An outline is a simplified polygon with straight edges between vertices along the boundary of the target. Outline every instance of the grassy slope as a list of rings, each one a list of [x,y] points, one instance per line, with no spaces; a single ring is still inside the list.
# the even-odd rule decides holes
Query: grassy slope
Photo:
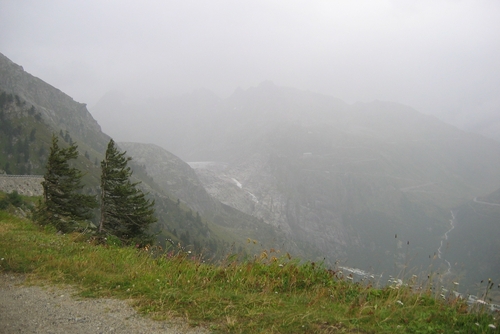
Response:
[[[0,210],[0,271],[31,273],[31,277],[57,283],[74,284],[81,288],[81,295],[89,297],[111,296],[119,298],[132,298],[139,311],[157,318],[184,317],[193,325],[204,323],[214,332],[281,333],[298,333],[302,332],[327,333],[357,332],[370,333],[493,333],[490,324],[500,327],[499,321],[484,313],[468,313],[466,305],[456,300],[438,300],[430,290],[424,288],[418,293],[412,293],[409,288],[388,287],[382,290],[369,287],[369,283],[352,283],[348,277],[311,263],[300,264],[272,250],[262,252],[250,261],[236,262],[230,257],[219,265],[208,265],[182,254],[150,257],[151,250],[97,246],[88,243],[81,234],[57,235],[50,231],[43,231],[29,221],[19,219]]]

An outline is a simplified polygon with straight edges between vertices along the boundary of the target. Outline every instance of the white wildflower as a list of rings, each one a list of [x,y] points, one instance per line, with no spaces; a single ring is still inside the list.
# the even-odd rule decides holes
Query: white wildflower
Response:
[[[489,324],[488,327],[494,329],[496,329],[496,326],[493,324]]]
[[[403,306],[404,305],[402,301],[398,300],[395,302]]]

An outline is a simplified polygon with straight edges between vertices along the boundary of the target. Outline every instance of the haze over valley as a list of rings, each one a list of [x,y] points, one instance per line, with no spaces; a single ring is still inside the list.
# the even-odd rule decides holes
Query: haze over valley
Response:
[[[78,142],[80,155],[77,165],[88,170],[85,180],[91,192],[98,190],[98,165],[110,137],[133,158],[134,177],[156,202],[158,222],[153,229],[163,247],[167,238],[217,258],[230,251],[248,254],[270,247],[313,261],[324,261],[325,265],[357,268],[379,277],[435,272],[448,281],[458,280],[469,290],[485,278],[500,282],[500,105],[499,23],[500,5],[491,1],[448,1],[412,3],[394,1],[354,2],[335,4],[317,1],[306,4],[277,1],[236,4],[228,1],[171,3],[147,2],[142,5],[90,1],[73,7],[61,1],[0,3],[0,93],[14,96],[2,106],[0,169],[11,174],[42,174],[51,132]]]
[[[477,196],[486,195],[498,190],[500,183],[500,148],[497,142],[475,134],[464,132],[437,119],[400,104],[380,101],[350,104],[331,97],[279,86],[267,81],[246,90],[239,90],[226,99],[220,99],[204,90],[162,101],[162,117],[147,117],[147,112],[134,113],[129,109],[127,115],[142,115],[133,120],[115,117],[114,125],[123,130],[129,124],[186,161],[196,172],[199,181],[210,195],[225,204],[258,218],[282,231],[308,256],[355,267],[378,273],[396,273],[408,265],[427,269],[431,265],[446,272],[451,264],[445,255],[453,259],[453,277],[464,275],[469,264],[450,254],[462,250],[461,243],[454,244],[452,235],[464,233],[458,227],[445,236],[453,219],[452,212]],[[109,98],[93,110],[97,118],[105,110],[127,110],[125,106],[117,107],[120,101]],[[498,249],[496,229],[491,230],[483,236],[489,243],[488,249]],[[481,269],[482,274],[496,275],[498,268],[496,258],[489,263],[492,267]],[[156,180],[167,172],[146,164],[146,168]],[[148,161],[138,148],[123,144],[130,154]],[[155,109],[145,103],[144,111]],[[471,220],[459,224],[475,224]],[[468,254],[477,252],[471,247]],[[476,210],[484,210],[475,203]]]

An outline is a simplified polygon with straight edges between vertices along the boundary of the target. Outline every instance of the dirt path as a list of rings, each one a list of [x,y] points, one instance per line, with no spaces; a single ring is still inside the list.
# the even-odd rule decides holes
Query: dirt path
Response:
[[[208,333],[209,331],[203,328],[192,328],[180,320],[168,321],[156,321],[142,317],[125,301],[112,299],[84,299],[73,296],[76,290],[55,287],[23,286],[24,276],[7,273],[0,273],[0,334],[23,333],[39,333],[64,334],[68,333],[81,334],[104,333],[190,333]]]

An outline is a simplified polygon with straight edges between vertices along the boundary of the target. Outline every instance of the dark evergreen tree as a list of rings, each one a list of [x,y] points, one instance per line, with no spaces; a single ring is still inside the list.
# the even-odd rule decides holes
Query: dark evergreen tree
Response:
[[[30,137],[29,138],[30,142],[34,142],[36,138],[36,128],[33,128],[30,133]]]
[[[35,213],[35,217],[38,222],[43,225],[52,224],[59,230],[66,232],[73,230],[78,226],[78,222],[92,218],[93,214],[92,209],[97,207],[97,202],[94,196],[82,194],[81,191],[83,187],[81,180],[83,173],[76,168],[70,166],[69,161],[78,157],[77,145],[73,144],[67,148],[60,148],[58,144],[58,137],[53,134],[52,141],[52,146],[50,150],[43,182],[42,181],[44,201],[40,203]]]
[[[133,241],[141,243],[145,243],[150,242],[151,237],[147,234],[148,227],[157,220],[154,215],[154,201],[150,201],[141,190],[137,188],[138,183],[133,183],[129,180],[132,174],[131,168],[126,165],[131,158],[125,156],[126,152],[120,152],[116,146],[113,140],[109,141],[104,160],[101,163],[102,174],[101,175],[101,212],[99,230],[102,233],[108,233],[114,235],[124,241],[129,242]]]
[[[6,174],[12,174],[12,172],[10,168],[10,164],[11,163],[7,162],[5,164],[4,170]]]

